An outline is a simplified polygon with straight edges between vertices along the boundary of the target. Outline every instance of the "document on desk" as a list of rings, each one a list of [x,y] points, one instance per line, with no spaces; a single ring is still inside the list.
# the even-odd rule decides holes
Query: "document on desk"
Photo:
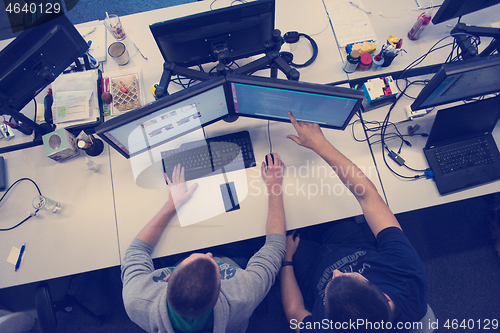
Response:
[[[79,120],[89,119],[92,112],[90,111],[91,103],[91,98],[93,94],[92,90],[84,90],[82,91],[58,92],[54,99],[53,109],[55,109],[54,123],[58,124],[65,122]]]
[[[54,97],[54,102],[52,108],[54,123],[59,124],[63,127],[79,124],[99,119],[100,115],[98,100],[97,83],[98,75],[97,70],[87,71],[60,75],[52,84],[52,88]]]
[[[364,11],[352,5],[349,0],[324,0],[324,2],[339,48],[344,48],[347,44],[372,40],[376,42],[377,38],[368,14]],[[356,0],[356,4],[363,8],[363,4],[360,0]]]

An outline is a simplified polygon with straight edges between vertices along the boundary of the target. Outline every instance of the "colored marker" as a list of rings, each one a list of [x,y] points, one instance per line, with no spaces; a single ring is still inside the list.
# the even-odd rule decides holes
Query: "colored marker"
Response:
[[[17,271],[19,269],[21,262],[22,258],[25,248],[26,244],[24,243],[21,248],[20,251],[15,267],[15,271]]]

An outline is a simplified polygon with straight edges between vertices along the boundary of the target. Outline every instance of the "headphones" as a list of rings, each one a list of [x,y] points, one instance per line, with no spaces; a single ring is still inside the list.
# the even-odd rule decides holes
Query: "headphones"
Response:
[[[305,34],[296,31],[288,32],[283,36],[285,43],[292,44],[298,42],[301,36],[308,39],[310,43],[313,50],[313,54],[309,60],[302,64],[297,64],[293,63],[293,54],[285,51],[280,53],[285,59],[285,60],[291,64],[291,66],[298,68],[306,67],[312,64],[315,60],[318,54],[318,47],[315,41],[309,36]]]

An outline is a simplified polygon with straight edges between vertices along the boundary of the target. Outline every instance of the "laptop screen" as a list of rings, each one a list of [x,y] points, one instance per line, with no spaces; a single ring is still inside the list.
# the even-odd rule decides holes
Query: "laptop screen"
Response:
[[[154,102],[111,120],[98,127],[95,131],[123,155],[128,158],[205,126],[230,114],[227,107],[226,97],[224,92],[223,79],[215,79],[197,85]]]
[[[321,126],[338,129],[344,129],[358,108],[364,94],[351,89],[308,83],[267,78],[263,80],[259,78],[228,76],[227,79],[230,83],[235,113],[239,115],[282,121],[289,121],[287,112],[291,110],[297,120],[317,123]]]

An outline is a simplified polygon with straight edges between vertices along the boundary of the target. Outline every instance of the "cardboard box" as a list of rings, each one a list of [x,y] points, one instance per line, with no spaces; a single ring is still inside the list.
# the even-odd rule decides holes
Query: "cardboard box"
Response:
[[[371,79],[363,84],[363,88],[364,94],[369,104],[370,103],[377,102],[386,99],[397,96],[398,89],[392,77],[381,77],[379,78]]]
[[[79,151],[76,140],[75,136],[63,128],[61,128],[47,134],[42,137],[46,154],[50,158],[58,162],[63,162],[75,156],[79,155]]]

